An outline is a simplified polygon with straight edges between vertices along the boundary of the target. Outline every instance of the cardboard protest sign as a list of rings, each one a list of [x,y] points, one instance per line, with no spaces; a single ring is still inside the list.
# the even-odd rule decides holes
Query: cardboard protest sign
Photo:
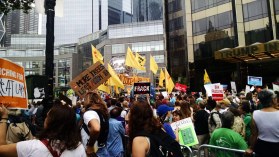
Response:
[[[273,83],[273,90],[275,91],[279,91],[279,85]]]
[[[150,82],[146,83],[134,83],[134,94],[150,94]]]
[[[248,84],[247,82],[248,85],[258,86],[262,86],[262,77],[250,76],[248,76],[247,80]]]
[[[84,71],[69,83],[69,84],[74,91],[81,97],[83,98],[85,95],[87,90],[90,91],[94,90],[95,89],[101,84],[103,83],[111,77],[109,76],[111,76],[107,70],[104,65],[99,62],[96,62],[96,63]]]
[[[23,67],[3,58],[0,58],[0,103],[7,104],[8,104],[7,108],[27,108],[28,101],[27,100],[27,91],[25,78],[24,69]]]
[[[179,121],[172,123],[171,126],[174,131],[177,129],[179,129],[179,143],[182,145],[188,146],[192,146],[198,144],[198,141],[197,136],[195,132],[193,123],[192,122],[191,118],[186,118]]]

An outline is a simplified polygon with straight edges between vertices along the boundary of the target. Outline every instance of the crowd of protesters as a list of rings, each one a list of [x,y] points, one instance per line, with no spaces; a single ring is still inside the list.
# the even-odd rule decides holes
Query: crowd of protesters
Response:
[[[1,117],[0,126],[0,156],[38,156],[42,157],[46,156],[71,156],[76,157],[80,156],[119,157],[130,155],[134,157],[157,156],[161,152],[155,151],[159,145],[156,136],[166,133],[173,145],[162,145],[170,148],[170,153],[163,153],[172,156],[182,156],[181,152],[175,151],[179,142],[179,129],[173,130],[170,124],[186,118],[192,119],[199,144],[191,148],[196,149],[203,144],[207,144],[236,149],[246,150],[246,155],[252,155],[253,151],[258,157],[275,156],[279,153],[279,117],[278,96],[272,90],[264,89],[260,91],[255,91],[247,93],[241,93],[234,95],[226,92],[223,100],[217,102],[210,97],[203,96],[198,93],[183,93],[179,92],[165,96],[159,93],[153,99],[146,95],[138,95],[133,98],[125,96],[114,98],[109,95],[102,95],[102,98],[98,92],[88,92],[86,96],[83,100],[78,101],[76,105],[68,104],[60,100],[56,100],[51,104],[44,101],[35,103],[29,105],[27,110],[7,110],[4,105],[0,106],[0,113]],[[216,156],[223,156],[217,153]],[[231,156],[228,152],[227,156]]]

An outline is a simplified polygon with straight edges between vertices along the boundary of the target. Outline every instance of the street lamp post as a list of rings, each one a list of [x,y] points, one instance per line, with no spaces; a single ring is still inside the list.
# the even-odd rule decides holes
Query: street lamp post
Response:
[[[49,104],[52,103],[53,99],[53,75],[54,63],[53,65],[54,59],[54,20],[55,12],[54,7],[55,9],[56,0],[45,0],[45,12],[47,16],[46,31],[46,47],[45,56],[46,68],[45,73],[48,78],[48,87],[46,91],[46,97],[48,101]]]

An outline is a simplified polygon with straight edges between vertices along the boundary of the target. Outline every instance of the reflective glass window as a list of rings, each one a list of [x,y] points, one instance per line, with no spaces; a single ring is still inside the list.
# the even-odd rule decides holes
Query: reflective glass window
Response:
[[[125,45],[123,44],[114,44],[116,45],[112,45],[112,54],[125,53]]]
[[[268,16],[267,7],[267,5],[266,0],[258,0],[256,1],[252,1],[254,2],[244,4],[243,7],[243,12],[244,20],[245,22],[254,20],[266,17]]]
[[[24,57],[25,55],[25,51],[11,50],[7,53],[7,57]]]
[[[192,6],[192,11],[193,13],[201,11],[207,9],[220,5],[230,2],[232,0],[191,0]]]
[[[259,29],[246,32],[245,31],[245,36],[246,44],[249,45],[250,45],[257,42],[267,42],[271,40],[272,40],[270,34],[270,30],[267,28],[262,28],[264,29]]]
[[[274,0],[274,5],[276,12],[277,15],[279,15],[279,0]],[[279,22],[279,19],[277,19],[277,22]]]
[[[4,50],[3,52],[1,49],[0,53],[0,57],[6,57],[6,51]]]
[[[157,55],[153,56],[157,64],[158,63],[164,63],[164,55]]]

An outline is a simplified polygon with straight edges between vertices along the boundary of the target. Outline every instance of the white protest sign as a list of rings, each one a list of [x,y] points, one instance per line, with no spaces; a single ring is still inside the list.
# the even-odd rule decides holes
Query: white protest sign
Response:
[[[279,85],[273,84],[273,91],[279,91]]]
[[[224,99],[224,95],[223,86],[221,85],[215,84],[217,85],[213,85],[212,88],[212,99],[216,101],[219,101]]]
[[[246,85],[245,92],[245,97],[246,95],[246,94],[250,92],[250,86],[248,85]]]
[[[232,94],[236,94],[237,93],[236,84],[234,81],[231,81],[231,88]]]
[[[179,129],[179,142],[181,145],[192,146],[198,144],[198,141],[197,136],[195,132],[193,123],[192,122],[191,118],[186,118],[179,121],[172,123],[171,126],[173,130]]]

